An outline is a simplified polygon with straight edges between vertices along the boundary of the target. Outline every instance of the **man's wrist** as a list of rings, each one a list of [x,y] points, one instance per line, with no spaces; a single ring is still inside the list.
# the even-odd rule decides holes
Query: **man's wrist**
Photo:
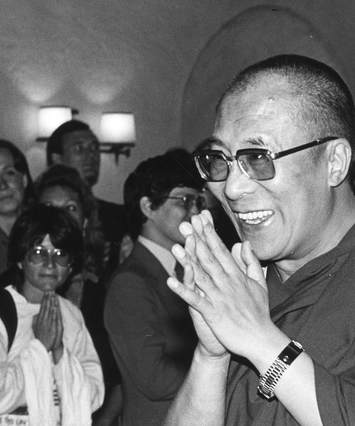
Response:
[[[287,346],[291,339],[274,325],[263,337],[262,339],[259,339],[258,344],[254,345],[252,354],[247,357],[252,364],[256,367],[260,375],[265,374],[267,370],[277,357],[283,349]]]
[[[222,363],[229,362],[231,355],[227,350],[223,352],[219,353],[212,353],[205,348],[204,346],[199,343],[196,347],[195,354],[196,361],[201,362],[213,362],[217,363],[221,362]]]

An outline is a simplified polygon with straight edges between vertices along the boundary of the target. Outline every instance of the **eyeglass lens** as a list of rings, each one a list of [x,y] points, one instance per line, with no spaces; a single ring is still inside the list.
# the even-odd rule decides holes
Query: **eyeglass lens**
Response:
[[[52,262],[56,263],[57,265],[64,266],[68,266],[70,262],[69,256],[64,250],[58,249],[54,249],[53,251],[49,251],[43,247],[33,247],[28,253],[28,260],[34,264],[47,263],[50,257]]]
[[[239,166],[243,172],[247,174],[250,178],[258,180],[265,180],[274,178],[275,171],[273,161],[266,150],[249,150],[252,152],[243,153],[239,153],[236,157]],[[209,181],[223,181],[227,179],[229,173],[230,161],[223,153],[216,151],[206,151],[197,154],[195,158],[197,165],[205,179]]]

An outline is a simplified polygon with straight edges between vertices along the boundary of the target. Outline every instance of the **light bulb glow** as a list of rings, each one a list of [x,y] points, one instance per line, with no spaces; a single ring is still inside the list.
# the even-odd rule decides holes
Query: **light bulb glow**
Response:
[[[102,142],[117,143],[130,142],[134,142],[136,139],[135,123],[134,114],[132,113],[104,112],[101,119],[101,138]]]

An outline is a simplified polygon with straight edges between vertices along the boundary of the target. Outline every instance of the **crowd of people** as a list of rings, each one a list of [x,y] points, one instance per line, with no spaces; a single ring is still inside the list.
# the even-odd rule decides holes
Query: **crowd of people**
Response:
[[[24,153],[11,141],[0,140],[0,425],[61,426],[227,426],[355,425],[355,323],[354,310],[355,202],[353,188],[353,152],[355,141],[355,119],[353,98],[346,84],[333,68],[313,59],[295,55],[278,55],[250,66],[236,76],[217,104],[214,134],[190,149],[175,148],[140,162],[124,182],[123,205],[99,199],[92,193],[100,172],[99,140],[87,123],[72,119],[57,128],[47,141],[47,167],[33,182]]]

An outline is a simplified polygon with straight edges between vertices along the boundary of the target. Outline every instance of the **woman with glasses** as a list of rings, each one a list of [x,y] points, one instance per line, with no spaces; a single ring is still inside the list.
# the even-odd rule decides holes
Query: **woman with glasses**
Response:
[[[1,424],[15,424],[21,420],[24,424],[53,426],[91,425],[91,413],[102,404],[104,393],[102,371],[98,357],[80,311],[72,303],[57,295],[58,290],[70,276],[80,270],[83,260],[83,241],[80,229],[75,220],[62,209],[41,205],[36,205],[21,214],[15,223],[11,232],[9,242],[9,260],[16,265],[16,275],[6,288],[15,303],[17,318],[17,328],[14,340],[9,351],[7,347],[8,339],[6,328],[0,323],[0,414]]]

